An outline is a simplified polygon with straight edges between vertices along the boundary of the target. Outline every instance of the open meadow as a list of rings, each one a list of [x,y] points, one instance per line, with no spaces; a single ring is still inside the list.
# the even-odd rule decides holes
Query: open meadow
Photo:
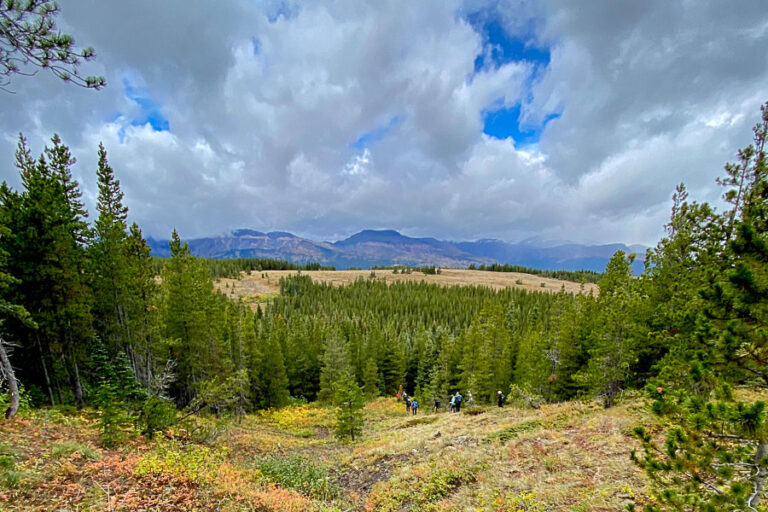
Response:
[[[538,409],[470,407],[455,415],[444,410],[435,415],[427,403],[417,416],[407,415],[401,403],[393,398],[382,398],[366,404],[363,439],[355,444],[340,442],[332,435],[336,420],[333,409],[310,405],[296,405],[246,416],[240,421],[195,417],[151,440],[137,437],[114,449],[103,449],[98,440],[98,411],[24,410],[16,420],[0,423],[0,509],[7,511],[204,510],[213,511],[471,511],[616,511],[631,503],[644,503],[645,475],[628,458],[635,444],[630,431],[641,418],[647,423],[640,400],[628,399],[608,411],[592,401],[545,405]]]
[[[287,270],[256,272],[242,275],[240,279],[221,278],[214,285],[228,296],[243,299],[248,302],[259,302],[264,299],[278,294],[280,279],[300,273],[311,277],[313,281],[341,285],[351,284],[360,279],[373,279],[387,283],[404,282],[423,282],[445,286],[483,286],[497,290],[507,288],[514,288],[555,293],[564,288],[569,293],[597,293],[598,289],[597,285],[592,283],[579,283],[518,272],[501,272],[440,268],[440,274],[427,274],[417,271],[408,274],[395,272],[391,269],[378,270],[294,271]]]

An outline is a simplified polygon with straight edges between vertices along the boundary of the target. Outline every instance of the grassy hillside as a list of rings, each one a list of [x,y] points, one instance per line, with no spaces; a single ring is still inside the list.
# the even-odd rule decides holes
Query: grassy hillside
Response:
[[[28,411],[16,420],[0,423],[0,510],[17,511],[83,510],[363,511],[450,510],[516,511],[618,511],[630,502],[643,503],[644,476],[628,459],[634,443],[630,429],[640,421],[648,422],[639,401],[627,401],[608,411],[594,404],[576,402],[544,406],[539,410],[488,407],[468,408],[460,414],[421,412],[415,417],[406,415],[404,407],[393,399],[380,399],[366,406],[366,427],[363,440],[356,444],[341,443],[331,435],[335,422],[333,410],[304,404],[248,416],[241,422],[195,418],[155,440],[134,439],[112,451],[98,447],[97,412]]]
[[[486,286],[493,289],[517,288],[535,291],[559,292],[564,286],[569,293],[581,293],[582,287],[580,283],[515,272],[498,272],[460,269],[442,269],[440,274],[427,275],[416,271],[409,274],[396,274],[390,269],[385,270],[301,271],[302,275],[308,275],[316,282],[325,282],[337,285],[343,285],[352,283],[359,279],[377,279],[388,283],[399,282],[424,282],[446,286]],[[276,271],[253,272],[238,279],[221,278],[216,284],[219,289],[223,289],[229,296],[243,298],[250,301],[257,301],[261,298],[279,293],[279,279],[298,273],[295,271]],[[597,285],[587,282],[582,288],[586,293],[597,292]]]

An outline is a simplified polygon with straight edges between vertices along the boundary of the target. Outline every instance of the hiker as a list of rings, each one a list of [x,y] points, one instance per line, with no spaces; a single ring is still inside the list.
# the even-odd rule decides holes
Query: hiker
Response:
[[[403,392],[402,395],[403,402],[404,402],[406,406],[406,410],[409,410],[409,400],[408,396],[406,392]]]
[[[450,412],[455,412],[456,406],[455,399],[455,395],[451,395],[450,402]]]
[[[441,400],[438,398],[437,397],[433,397],[434,403],[434,412],[436,413],[440,410],[441,406]]]
[[[419,405],[419,403],[415,398],[412,402],[411,407],[413,416],[414,414],[416,416]]]
[[[497,399],[498,407],[503,407],[505,397],[500,389],[497,393]]]
[[[406,413],[407,413],[411,412],[412,402],[410,398],[406,396],[405,402],[406,404]]]
[[[456,406],[455,404],[456,412],[460,412],[461,404],[463,398],[461,394],[457,391],[455,398]]]

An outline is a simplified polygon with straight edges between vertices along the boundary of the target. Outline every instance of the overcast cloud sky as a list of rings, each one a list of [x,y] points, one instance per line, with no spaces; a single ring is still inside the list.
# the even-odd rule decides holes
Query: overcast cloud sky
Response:
[[[109,85],[101,91],[82,90],[41,74],[13,79],[14,95],[0,92],[0,177],[17,187],[19,182],[12,158],[19,131],[25,133],[36,155],[56,131],[79,160],[74,172],[93,212],[97,145],[102,140],[124,189],[131,216],[149,236],[166,239],[174,226],[186,238],[225,233],[239,227],[288,231],[317,239],[336,240],[364,228],[393,228],[409,235],[458,240],[497,238],[514,241],[533,236],[590,243],[616,242],[654,244],[663,233],[676,183],[685,182],[693,199],[717,202],[722,191],[714,183],[725,162],[734,160],[737,148],[747,145],[762,102],[768,100],[768,10],[764,1],[495,1],[223,1],[217,2],[80,0],[63,3],[59,26],[97,51],[97,60],[82,67],[83,74],[102,74]]]

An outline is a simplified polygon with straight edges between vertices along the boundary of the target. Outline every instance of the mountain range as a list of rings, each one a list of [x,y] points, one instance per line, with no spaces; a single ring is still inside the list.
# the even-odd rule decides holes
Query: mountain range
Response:
[[[267,258],[284,260],[296,263],[317,263],[342,269],[353,267],[368,268],[375,266],[404,265],[414,266],[435,265],[440,267],[465,268],[471,265],[498,263],[516,265],[545,270],[588,270],[602,272],[611,256],[618,250],[638,254],[632,269],[637,273],[642,272],[645,247],[636,245],[628,246],[623,244],[587,245],[572,243],[550,243],[533,240],[514,243],[491,239],[463,242],[443,241],[432,238],[416,238],[405,236],[394,230],[364,230],[345,239],[334,242],[315,241],[285,232],[262,232],[249,229],[238,229],[227,235],[188,240],[191,253],[196,256],[219,259],[232,258]],[[149,238],[148,242],[154,256],[166,257],[170,255],[168,241]]]

